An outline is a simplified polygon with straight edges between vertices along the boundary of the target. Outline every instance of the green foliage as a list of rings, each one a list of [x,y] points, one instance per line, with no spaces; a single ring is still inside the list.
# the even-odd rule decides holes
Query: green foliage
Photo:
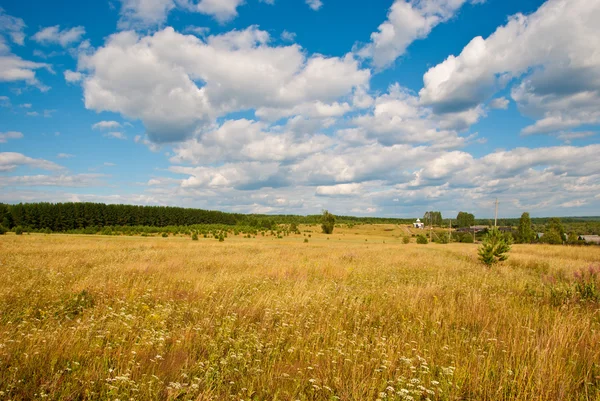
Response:
[[[444,233],[440,235],[436,235],[435,240],[436,243],[443,244],[448,244],[449,242],[449,237],[447,233]]]
[[[596,266],[592,265],[586,270],[582,270],[574,274],[575,278],[575,289],[581,300],[599,302],[600,300],[600,265]]]
[[[424,222],[425,226],[436,225],[438,226],[442,224],[442,215],[440,211],[426,211],[423,218],[423,224]]]
[[[7,229],[2,225],[0,225],[0,235],[4,235],[7,231]]]
[[[219,242],[224,242],[225,238],[222,232],[218,237]]]
[[[459,228],[469,227],[475,224],[475,218],[473,214],[465,212],[460,211],[457,216],[456,220]]]
[[[302,242],[307,243],[309,242],[307,238],[304,238],[304,241]]]
[[[17,226],[14,231],[16,235],[22,235],[23,233],[23,228],[21,226]]]
[[[472,234],[470,233],[465,233],[461,236],[460,241],[462,243],[474,243],[474,239]]]
[[[168,233],[164,232],[163,231],[162,236],[163,238],[167,238],[168,237]]]
[[[328,210],[324,210],[322,214],[321,223],[322,232],[325,234],[332,234],[334,229],[335,223],[335,216],[327,211]]]
[[[494,226],[485,236],[483,242],[478,250],[479,258],[483,263],[489,266],[501,261],[505,261],[508,257],[506,253],[510,251],[511,247],[511,241]]]
[[[409,244],[410,242],[410,237],[406,236],[404,236],[402,240],[404,244]]]
[[[192,240],[197,241],[198,241],[198,235],[195,231],[192,235]]]
[[[565,233],[565,231],[560,218],[551,218],[548,222],[546,229],[547,232],[552,231],[553,231],[559,234],[561,239],[564,239]]]
[[[426,244],[428,243],[428,239],[423,235],[422,236],[421,234],[417,236],[417,244]]]
[[[530,243],[534,241],[537,236],[532,228],[532,224],[530,216],[528,212],[524,212],[521,216],[518,227],[517,236],[518,242],[523,243]]]
[[[540,242],[553,245],[559,245],[563,244],[563,238],[559,232],[555,230],[550,230],[545,232],[543,236],[540,238]]]

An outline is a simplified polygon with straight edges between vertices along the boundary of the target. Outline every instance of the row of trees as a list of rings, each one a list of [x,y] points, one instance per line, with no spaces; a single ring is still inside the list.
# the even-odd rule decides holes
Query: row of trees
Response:
[[[460,228],[469,227],[475,224],[475,217],[472,213],[464,212],[460,211],[456,217],[454,226]],[[424,215],[422,221],[426,226],[441,226],[443,222],[442,213],[439,211],[427,211]]]
[[[198,224],[209,224],[234,225],[252,227],[263,230],[270,230],[281,224],[321,224],[323,215],[310,215],[306,216],[290,215],[268,215],[229,213],[208,210],[174,207],[125,205],[94,203],[70,203],[33,203],[9,205],[0,203],[0,224],[9,230],[19,226],[33,230],[43,230],[47,229],[54,232],[62,232],[93,227],[99,228],[120,226],[124,227],[143,226],[156,227],[179,226],[188,226]],[[338,222],[348,224],[381,223],[408,224],[413,219],[402,219],[342,216],[338,216]]]

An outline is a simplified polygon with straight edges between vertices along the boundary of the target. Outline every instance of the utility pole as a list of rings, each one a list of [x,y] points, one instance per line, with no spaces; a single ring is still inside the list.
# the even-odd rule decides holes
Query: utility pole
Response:
[[[498,207],[498,198],[496,198],[495,203],[495,218],[494,227],[497,227],[497,223]]]
[[[448,238],[448,242],[450,243],[452,238],[451,235],[452,223],[452,219],[449,219],[449,223]]]

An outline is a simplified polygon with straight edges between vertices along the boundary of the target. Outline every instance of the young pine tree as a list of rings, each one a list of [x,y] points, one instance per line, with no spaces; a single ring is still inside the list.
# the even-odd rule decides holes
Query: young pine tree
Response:
[[[511,247],[511,239],[505,236],[494,226],[486,235],[481,245],[478,250],[479,258],[485,265],[490,266],[500,261],[504,261],[509,257],[506,253],[510,251]]]

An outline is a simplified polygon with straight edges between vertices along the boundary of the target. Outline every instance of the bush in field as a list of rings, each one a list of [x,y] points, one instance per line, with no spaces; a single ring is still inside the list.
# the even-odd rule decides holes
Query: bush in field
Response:
[[[224,242],[225,238],[223,234],[221,233],[218,238],[219,242]]]
[[[7,230],[4,226],[0,225],[0,235],[4,235],[7,231]]]
[[[483,242],[478,251],[480,261],[482,261],[485,265],[490,266],[500,261],[504,261],[509,257],[506,253],[510,251],[512,242],[495,227],[494,226],[485,236]]]
[[[23,228],[21,226],[17,226],[14,231],[16,235],[22,235],[23,233]]]
[[[163,231],[162,236],[163,238],[167,238],[168,237],[168,233],[164,232]]]
[[[474,239],[472,234],[468,233],[466,233],[460,238],[460,242],[463,243],[474,243]]]
[[[335,216],[327,211],[328,210],[324,210],[321,219],[321,227],[324,234],[332,234],[335,224]]]
[[[192,240],[197,241],[198,241],[198,235],[195,231],[192,235]]]
[[[410,237],[406,236],[404,236],[402,240],[404,244],[409,244],[410,242]]]
[[[417,238],[417,244],[428,244],[428,239],[423,235],[418,235]]]

